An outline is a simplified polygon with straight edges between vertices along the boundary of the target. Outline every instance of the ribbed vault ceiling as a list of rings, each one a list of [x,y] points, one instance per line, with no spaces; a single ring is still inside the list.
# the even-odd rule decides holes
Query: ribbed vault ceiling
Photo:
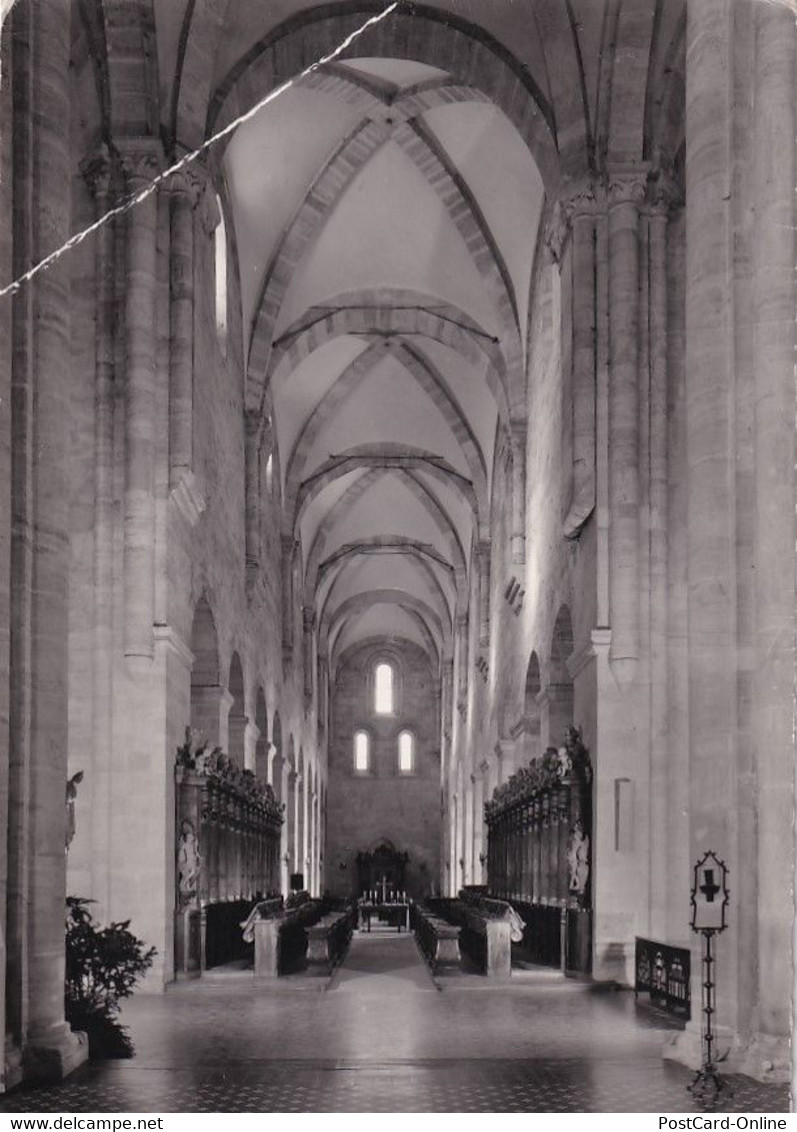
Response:
[[[224,156],[224,172],[235,225],[247,352],[269,337],[264,393],[273,423],[286,525],[300,544],[304,604],[316,607],[320,646],[333,662],[356,642],[388,637],[409,639],[426,649],[435,665],[452,652],[455,617],[465,609],[468,569],[475,543],[486,536],[496,436],[507,424],[510,372],[523,373],[531,270],[543,200],[542,182],[529,151],[503,113],[476,91],[453,83],[445,72],[410,59],[363,59],[328,66],[290,89],[237,131]]]

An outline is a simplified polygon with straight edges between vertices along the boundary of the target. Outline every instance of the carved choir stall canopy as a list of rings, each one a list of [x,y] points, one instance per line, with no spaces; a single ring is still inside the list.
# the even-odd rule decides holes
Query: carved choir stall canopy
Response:
[[[491,897],[512,901],[527,923],[529,943],[537,960],[577,971],[590,970],[591,932],[590,850],[591,817],[591,763],[576,727],[567,728],[566,746],[558,751],[549,747],[543,756],[521,769],[494,792],[492,799],[485,804],[485,818],[488,828],[488,886]]]
[[[187,728],[185,742],[176,753],[176,925],[178,969],[194,973],[211,964],[208,955],[219,954],[220,938],[233,924],[236,938],[240,935],[238,924],[247,915],[252,901],[280,893],[280,831],[284,818],[284,808],[276,799],[271,785],[257,779],[251,770],[239,768],[218,747],[211,749]]]
[[[357,853],[358,887],[358,894],[367,891],[386,889],[387,893],[405,891],[405,872],[409,856],[407,852],[401,852],[389,841],[384,841],[372,850]]]

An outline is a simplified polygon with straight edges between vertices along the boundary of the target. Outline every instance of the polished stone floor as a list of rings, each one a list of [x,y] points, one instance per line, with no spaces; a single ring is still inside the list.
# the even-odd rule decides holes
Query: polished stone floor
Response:
[[[127,1005],[124,1016],[137,1049],[134,1059],[84,1067],[60,1086],[13,1092],[0,1105],[2,1111],[251,1112],[593,1112],[597,1111],[686,1112],[700,1110],[686,1091],[692,1075],[681,1067],[661,1060],[661,1047],[673,1024],[637,1005],[629,992],[601,992],[543,969],[514,973],[511,986],[493,987],[480,977],[433,981],[410,936],[384,932],[355,936],[345,962],[329,983],[296,977],[271,989],[253,991],[251,971],[221,972],[201,983],[178,984],[161,996],[137,996]],[[732,1078],[733,1096],[721,1111],[788,1112],[788,1089]]]

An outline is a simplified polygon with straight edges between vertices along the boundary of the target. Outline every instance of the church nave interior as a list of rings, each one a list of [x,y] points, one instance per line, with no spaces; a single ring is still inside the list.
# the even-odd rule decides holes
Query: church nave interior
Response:
[[[742,1104],[776,1111],[791,1075],[794,609],[795,17],[788,0],[457,0],[387,5],[367,0],[17,0],[3,20],[0,65],[0,712],[0,946],[7,1102],[92,1096],[143,1103],[136,1072],[160,1066],[162,1098],[187,1105],[181,1044],[196,1025],[197,1063],[234,1080],[266,1112],[296,1088],[310,1106],[412,1103],[440,1107],[461,1090],[463,1111],[644,1104],[672,1109],[701,1057],[701,939],[690,928],[693,865],[712,850],[694,890],[712,914],[724,896],[718,865],[728,865],[727,927],[717,938],[717,1033]],[[156,955],[126,1011],[138,1051],[130,1066],[82,1067],[88,1048],[64,1018],[63,908],[67,895],[90,899],[97,922],[125,921]],[[393,1051],[358,1013],[407,1015]],[[247,1042],[261,1066],[284,1061],[279,1089],[240,1068]],[[323,1072],[349,1059],[367,1075],[350,1092]],[[634,987],[672,1009],[664,1015],[633,1006]],[[616,1032],[618,1078],[599,1047]],[[301,974],[305,956],[326,963],[323,980]],[[238,1039],[223,1018],[225,1002],[241,1013]],[[221,1085],[198,1108],[235,1100]]]

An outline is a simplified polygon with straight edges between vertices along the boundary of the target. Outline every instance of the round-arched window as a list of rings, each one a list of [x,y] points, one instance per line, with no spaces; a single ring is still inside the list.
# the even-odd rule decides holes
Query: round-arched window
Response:
[[[394,671],[392,665],[383,662],[376,665],[374,676],[374,710],[376,714],[385,715],[393,714],[394,708]]]
[[[415,766],[415,740],[412,732],[405,730],[400,733],[398,737],[398,767],[399,773],[406,774],[410,774],[414,772]]]
[[[370,741],[367,732],[360,730],[354,733],[353,745],[354,767],[355,771],[362,773],[367,772],[370,768]]]

